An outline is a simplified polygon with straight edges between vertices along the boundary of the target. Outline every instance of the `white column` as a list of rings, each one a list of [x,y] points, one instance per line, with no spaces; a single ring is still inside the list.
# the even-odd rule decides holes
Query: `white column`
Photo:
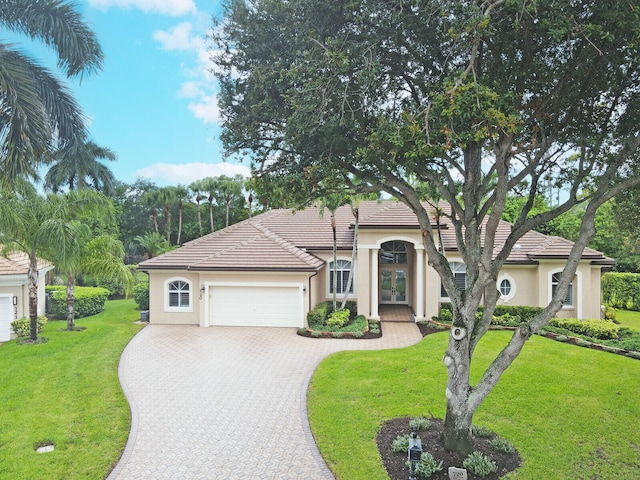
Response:
[[[417,295],[415,309],[416,317],[416,321],[423,320],[425,319],[424,312],[425,284],[424,265],[424,249],[416,249],[416,257],[417,267],[416,271],[417,283]]]
[[[380,320],[378,308],[379,284],[379,264],[378,266],[379,258],[378,249],[371,249],[371,279],[370,283],[371,289],[370,293],[371,309],[371,318],[376,320]]]

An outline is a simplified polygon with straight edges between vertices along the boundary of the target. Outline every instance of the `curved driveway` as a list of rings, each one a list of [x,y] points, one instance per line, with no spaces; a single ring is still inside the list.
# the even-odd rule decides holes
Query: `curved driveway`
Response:
[[[170,325],[147,325],[127,346],[120,361],[119,377],[132,410],[132,427],[124,453],[107,480],[152,479],[264,479],[293,480],[334,478],[318,451],[309,428],[306,411],[306,391],[311,376],[318,363],[329,354],[343,350],[365,350],[395,348],[415,344],[422,338],[416,325],[411,323],[384,323],[382,338],[374,340],[330,340],[299,337],[292,328],[199,327]]]

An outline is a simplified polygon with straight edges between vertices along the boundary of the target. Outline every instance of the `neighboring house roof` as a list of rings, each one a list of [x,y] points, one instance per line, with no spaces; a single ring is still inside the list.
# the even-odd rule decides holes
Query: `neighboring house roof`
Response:
[[[25,275],[28,273],[29,263],[29,259],[27,255],[21,252],[15,252],[5,257],[0,254],[0,275]],[[38,270],[41,270],[52,265],[48,262],[40,259],[38,261]]]
[[[272,210],[187,243],[180,248],[143,262],[138,267],[142,269],[173,269],[201,271],[214,270],[229,271],[317,271],[325,265],[325,261],[308,252],[333,249],[333,237],[330,220],[331,212],[315,206],[300,211],[282,210]],[[396,201],[390,200],[381,202],[371,201],[362,202],[359,206],[359,224],[361,229],[418,229],[419,225],[414,213],[405,205]],[[534,264],[543,259],[559,259],[568,257],[573,243],[565,239],[547,236],[538,232],[532,231],[524,235],[518,242],[508,258],[507,263]],[[349,206],[342,206],[335,212],[338,250],[347,250],[352,248],[354,232],[354,219]],[[457,250],[455,234],[446,217],[441,218],[441,231],[445,251],[453,252]],[[511,230],[511,224],[502,221],[498,228],[494,250],[496,254],[503,246]],[[602,265],[614,265],[614,261],[595,250],[587,248],[581,257]],[[431,223],[435,227],[435,219],[431,213]]]

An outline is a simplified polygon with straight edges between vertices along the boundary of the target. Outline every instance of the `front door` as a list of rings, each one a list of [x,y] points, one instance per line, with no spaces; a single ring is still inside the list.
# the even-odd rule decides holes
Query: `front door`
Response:
[[[407,302],[407,268],[381,268],[381,275],[380,283],[381,287],[381,303],[393,303],[406,304]]]

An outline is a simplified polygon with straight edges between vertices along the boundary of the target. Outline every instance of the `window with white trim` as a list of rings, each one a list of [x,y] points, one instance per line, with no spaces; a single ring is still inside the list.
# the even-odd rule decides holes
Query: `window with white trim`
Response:
[[[463,263],[454,261],[449,263],[449,265],[453,274],[455,283],[460,290],[465,290],[467,286],[466,277],[466,265]],[[441,281],[441,292],[440,294],[441,298],[448,298],[448,294],[445,289]]]
[[[566,307],[573,306],[573,280],[569,285],[567,293],[563,301],[563,306]],[[552,273],[551,282],[551,292],[552,296],[554,295],[558,286],[562,272]]]
[[[515,296],[516,290],[516,285],[514,280],[510,275],[504,274],[498,278],[497,285],[498,290],[501,300],[505,301],[509,301]]]
[[[333,261],[329,263],[329,289],[328,287],[329,294],[333,294],[334,282],[334,275],[336,275],[337,283],[336,294],[345,294],[351,269],[351,260],[346,260],[338,259],[336,263],[336,268],[334,271],[334,265]],[[353,294],[354,290],[355,276],[352,280],[349,290],[349,294]]]
[[[408,249],[407,244],[401,241],[390,241],[382,244],[380,248],[380,264],[408,264]]]
[[[166,283],[166,308],[172,310],[191,310],[192,306],[192,302],[191,300],[192,294],[191,283],[183,279],[172,279]]]

